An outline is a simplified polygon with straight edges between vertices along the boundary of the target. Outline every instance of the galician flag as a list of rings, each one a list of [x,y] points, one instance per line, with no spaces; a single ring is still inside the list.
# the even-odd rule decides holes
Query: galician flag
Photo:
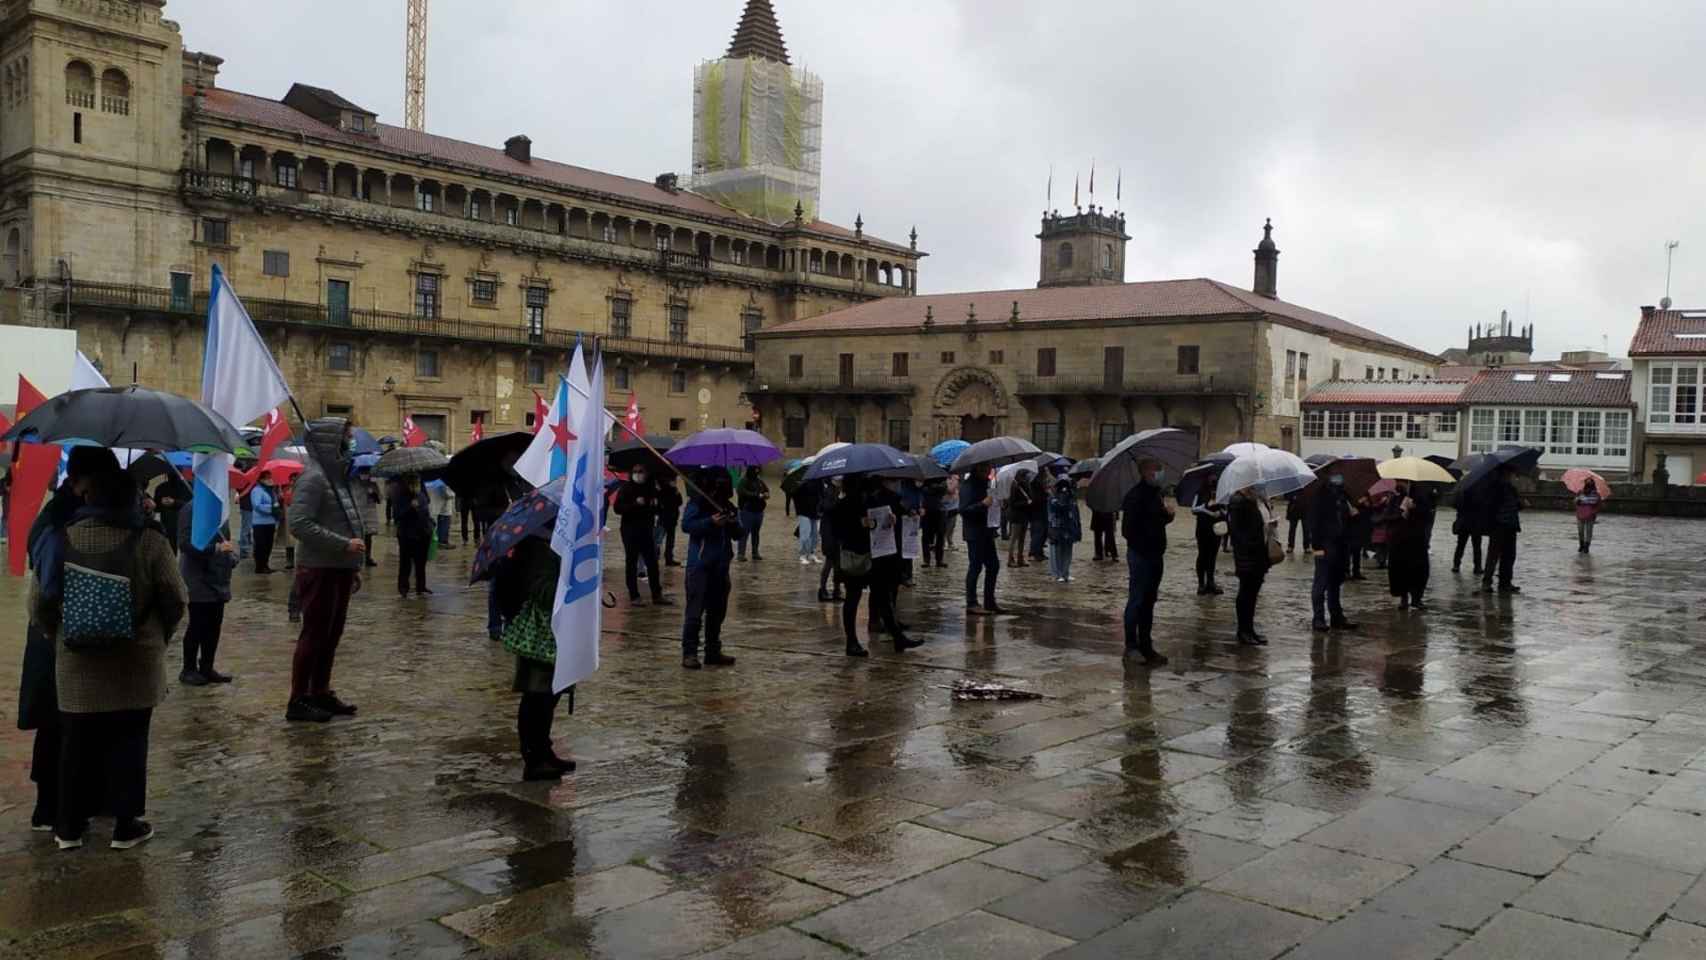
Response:
[[[643,437],[646,429],[643,417],[635,393],[631,392],[624,418],[623,424],[629,437]]]
[[[598,668],[602,618],[602,530],[599,519],[603,490],[604,444],[607,414],[602,403],[603,367],[601,358],[590,378],[584,365],[582,350],[578,342],[567,379],[558,394],[566,400],[575,420],[575,435],[559,513],[552,537],[552,547],[562,560],[552,616],[552,630],[557,645],[553,689],[559,693],[593,674]],[[594,396],[592,384],[599,384],[599,396]]]
[[[203,372],[202,403],[234,424],[249,424],[290,400],[290,390],[272,355],[218,265],[213,266]],[[206,550],[229,512],[229,476],[235,457],[228,453],[198,454],[194,458],[191,542],[197,549]]]
[[[560,377],[554,397],[538,427],[530,445],[514,465],[515,473],[535,487],[540,487],[556,479],[564,477],[569,471],[569,458],[577,437],[569,381]]]

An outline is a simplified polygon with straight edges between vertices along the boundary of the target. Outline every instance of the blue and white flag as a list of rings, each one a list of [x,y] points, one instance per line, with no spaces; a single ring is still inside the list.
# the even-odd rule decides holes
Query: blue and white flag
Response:
[[[602,528],[600,517],[603,492],[604,444],[607,414],[602,402],[604,380],[602,358],[589,379],[584,363],[582,350],[578,342],[562,394],[567,396],[576,436],[568,465],[567,481],[551,545],[562,560],[552,616],[552,631],[557,644],[553,688],[558,693],[594,674],[598,668],[602,618]]]
[[[559,376],[558,388],[549,407],[545,422],[535,434],[530,445],[512,467],[517,474],[536,488],[568,474],[570,456],[578,433],[569,381]],[[580,358],[578,341],[575,358]]]
[[[202,403],[235,425],[250,424],[290,399],[290,390],[274,359],[218,265],[213,266],[204,359]],[[198,549],[205,550],[215,537],[229,512],[229,469],[235,464],[232,454],[197,454],[194,458],[191,543]]]

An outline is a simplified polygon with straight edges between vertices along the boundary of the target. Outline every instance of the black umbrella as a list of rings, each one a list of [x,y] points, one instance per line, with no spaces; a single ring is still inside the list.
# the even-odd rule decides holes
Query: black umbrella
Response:
[[[127,473],[140,490],[151,493],[157,500],[163,496],[171,496],[181,501],[187,501],[192,495],[191,488],[183,479],[178,470],[162,456],[157,453],[150,452],[136,458],[127,469]]]
[[[894,471],[907,471],[906,475],[914,478],[918,467],[917,459],[888,445],[887,444],[854,444],[834,450],[817,458],[808,470],[804,479],[808,481],[848,475],[886,472],[892,475],[899,475]]]
[[[1194,433],[1174,428],[1159,428],[1140,432],[1126,438],[1105,455],[1101,466],[1092,477],[1086,498],[1094,511],[1111,512],[1119,510],[1126,494],[1141,481],[1141,464],[1146,461],[1155,461],[1180,475],[1198,461],[1200,453],[1198,436]]]
[[[911,465],[887,470],[874,471],[872,475],[883,478],[893,478],[923,482],[944,479],[949,476],[948,472],[931,457],[902,453],[903,457],[911,461]]]
[[[1341,458],[1336,455],[1328,454],[1314,454],[1304,458],[1306,464],[1313,468],[1323,466]]]
[[[224,417],[201,404],[180,396],[132,385],[124,387],[77,390],[55,396],[20,420],[0,440],[167,451],[250,453],[242,435]]]
[[[663,471],[674,472],[673,465],[660,459],[647,449],[646,443],[660,454],[674,447],[674,439],[667,436],[647,436],[644,443],[630,435],[621,441],[613,444],[607,449],[607,463],[611,470],[625,473],[643,464]]]
[[[1315,474],[1324,480],[1332,474],[1340,474],[1344,479],[1344,490],[1347,497],[1354,501],[1366,495],[1371,487],[1380,482],[1377,461],[1367,457],[1331,457],[1323,464],[1313,465]],[[1303,496],[1308,497],[1316,490],[1328,485],[1324,483],[1315,483],[1304,489]]]
[[[1091,457],[1078,461],[1068,470],[1068,477],[1075,478],[1089,477],[1100,467],[1102,460],[1098,457]]]
[[[441,477],[459,497],[475,498],[481,491],[493,486],[507,486],[514,478],[512,467],[533,441],[533,434],[518,431],[497,434],[465,447],[450,459]]]
[[[1455,476],[1461,476],[1463,471],[1452,458],[1441,455],[1429,455],[1422,458],[1450,472]]]
[[[1193,506],[1202,487],[1206,484],[1212,485],[1217,479],[1224,465],[1217,463],[1204,463],[1185,471],[1178,480],[1175,492],[1175,500],[1180,506]]]
[[[1008,437],[996,437],[977,442],[959,454],[948,469],[955,474],[964,474],[980,468],[997,467],[1032,458],[1043,452],[1037,446],[1020,438]]]
[[[1531,473],[1537,468],[1542,451],[1537,448],[1506,446],[1496,451],[1482,455],[1479,461],[1468,466],[1458,485],[1459,491],[1467,491],[1491,476],[1504,466],[1509,466],[1519,474]]]

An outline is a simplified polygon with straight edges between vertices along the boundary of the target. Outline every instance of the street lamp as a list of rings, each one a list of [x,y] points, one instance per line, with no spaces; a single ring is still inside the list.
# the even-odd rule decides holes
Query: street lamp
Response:
[[[1392,449],[1393,458],[1397,459],[1403,456],[1404,448],[1400,445],[1396,445],[1396,443]]]

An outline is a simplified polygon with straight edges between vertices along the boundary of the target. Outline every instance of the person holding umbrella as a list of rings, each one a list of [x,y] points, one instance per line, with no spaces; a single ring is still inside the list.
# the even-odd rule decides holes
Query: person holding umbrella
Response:
[[[1073,481],[1063,476],[1055,481],[1053,493],[1048,503],[1048,532],[1050,543],[1050,570],[1057,583],[1065,584],[1071,582],[1071,563],[1073,546],[1082,536],[1081,520]]]
[[[847,656],[859,658],[869,657],[868,649],[860,643],[858,635],[858,608],[863,594],[869,589],[871,601],[870,622],[873,630],[880,628],[890,633],[898,653],[916,645],[900,629],[895,619],[891,582],[897,575],[894,568],[899,556],[876,558],[871,557],[871,533],[879,524],[871,518],[869,511],[883,507],[890,509],[882,523],[890,530],[898,523],[894,509],[899,497],[889,498],[876,478],[854,474],[843,477],[844,497],[833,507],[830,522],[835,532],[846,593],[842,614]]]
[[[417,595],[423,597],[433,594],[426,586],[426,566],[436,530],[429,493],[423,488],[419,476],[411,474],[392,478],[389,496],[395,505],[395,528],[398,545],[397,587],[400,598],[408,599],[410,576],[412,571]]]
[[[1473,575],[1479,577],[1484,573],[1483,561],[1484,509],[1480,502],[1480,493],[1478,489],[1459,486],[1455,505],[1456,513],[1451,530],[1457,538],[1451,571],[1455,573],[1460,572],[1466,546],[1472,546]]]
[[[331,675],[351,596],[359,587],[359,575],[366,555],[365,532],[354,493],[347,482],[350,424],[345,418],[329,417],[309,422],[305,442],[311,461],[297,481],[290,511],[291,530],[301,545],[302,559],[294,583],[300,601],[302,626],[292,664],[291,699],[285,716],[288,721],[326,722],[334,715],[353,715],[357,708],[338,697],[331,686]]]
[[[1035,499],[1033,482],[1037,471],[1032,464],[1021,464],[1008,483],[1003,515],[1006,520],[1009,537],[1007,565],[1014,568],[1027,567],[1028,532],[1035,517]]]
[[[1268,641],[1255,630],[1254,621],[1257,604],[1267,571],[1272,564],[1269,551],[1268,524],[1255,488],[1246,486],[1233,495],[1227,515],[1228,532],[1232,543],[1235,569],[1239,584],[1235,605],[1237,618],[1237,642],[1242,645],[1262,646]]]
[[[751,540],[753,562],[761,561],[760,548],[760,533],[770,493],[768,486],[763,479],[757,466],[747,466],[737,489],[742,533],[738,542],[738,560],[744,563],[747,559],[747,539]]]
[[[1165,528],[1175,519],[1175,510],[1163,501],[1161,491],[1167,477],[1162,463],[1145,457],[1137,463],[1140,481],[1127,492],[1121,504],[1122,532],[1127,548],[1128,570],[1128,597],[1124,615],[1125,657],[1139,658],[1150,667],[1164,666],[1169,659],[1155,650],[1152,634],[1154,611],[1158,599],[1167,542]]]
[[[1389,593],[1399,599],[1400,609],[1424,610],[1423,596],[1429,579],[1428,531],[1432,522],[1433,507],[1431,498],[1410,480],[1398,480],[1386,519],[1387,533]]]
[[[1518,536],[1521,530],[1520,513],[1523,506],[1522,499],[1515,485],[1516,468],[1510,462],[1497,465],[1484,499],[1485,518],[1484,525],[1489,533],[1489,548],[1483,575],[1483,592],[1492,593],[1495,571],[1498,578],[1498,593],[1506,595],[1521,593],[1521,588],[1514,585],[1513,578]]]
[[[1343,472],[1335,463],[1327,466],[1324,486],[1308,495],[1307,536],[1314,549],[1315,567],[1311,590],[1313,616],[1312,629],[1321,633],[1330,630],[1355,630],[1358,625],[1345,617],[1341,602],[1342,587],[1348,572],[1353,533],[1351,522],[1359,514],[1347,497]]]
[[[978,466],[962,479],[960,489],[960,514],[964,523],[964,535],[968,549],[968,569],[965,587],[967,613],[974,615],[994,615],[1004,612],[995,601],[996,586],[1001,567],[999,551],[995,541],[995,530],[989,526],[989,512],[994,503],[990,490],[992,469],[987,466]],[[979,607],[977,590],[980,574],[983,578],[983,604]]]
[[[833,517],[836,506],[845,494],[842,477],[833,477],[820,482],[822,492],[818,506],[818,528],[824,559],[817,598],[820,603],[842,602],[844,580],[840,567],[840,545],[834,530]],[[833,591],[829,590],[833,580]]]
[[[519,695],[516,728],[522,756],[524,781],[556,781],[576,769],[576,762],[556,755],[551,731],[561,695],[552,689],[557,646],[551,627],[551,614],[561,563],[545,538],[531,535],[516,545],[511,555],[497,561],[492,573],[492,592],[505,625],[500,632],[505,650],[517,657],[512,690]]]
[[[1582,491],[1575,498],[1574,505],[1578,528],[1579,553],[1584,555],[1590,552],[1597,518],[1601,510],[1603,502],[1596,480],[1591,477],[1584,480]]]
[[[643,563],[648,573],[652,603],[655,607],[671,604],[664,594],[655,538],[657,494],[648,467],[642,464],[633,468],[628,479],[621,484],[616,495],[613,509],[621,518],[621,532],[625,561],[625,578],[630,605],[639,606],[641,599],[638,584],[638,568]]]
[[[732,508],[733,482],[725,468],[707,467],[700,470],[692,497],[683,515],[682,527],[689,536],[686,572],[687,598],[682,639],[682,667],[696,671],[705,666],[732,666],[736,659],[722,653],[721,632],[731,590],[730,570],[735,540],[741,532],[739,513]],[[702,629],[704,634],[705,657],[701,660],[698,656]]]
[[[1224,592],[1215,584],[1215,567],[1227,518],[1227,509],[1215,502],[1215,490],[1219,475],[1211,473],[1201,482],[1191,509],[1194,518],[1197,547],[1196,574],[1198,582],[1198,596],[1219,595]]]

